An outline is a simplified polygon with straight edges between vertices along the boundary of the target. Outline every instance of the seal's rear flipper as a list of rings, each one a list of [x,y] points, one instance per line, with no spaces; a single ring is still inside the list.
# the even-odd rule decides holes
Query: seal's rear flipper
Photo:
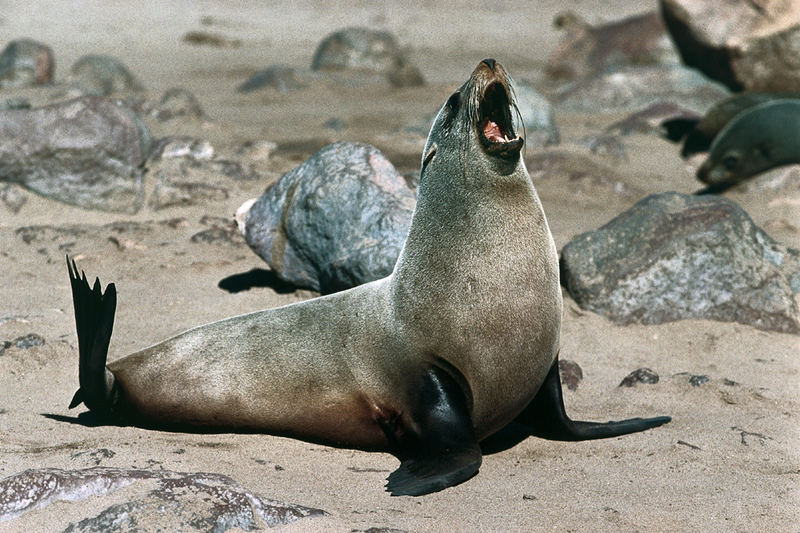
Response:
[[[108,286],[103,294],[98,278],[91,288],[84,273],[79,278],[76,264],[67,257],[67,262],[72,291],[79,348],[79,379],[80,387],[73,397],[70,408],[77,406],[83,401],[90,410],[105,413],[109,412],[113,403],[114,376],[105,367],[110,338],[112,333],[116,304],[116,289],[113,283]]]
[[[445,371],[435,368],[426,372],[415,395],[415,405],[410,414],[415,427],[401,428],[405,431],[399,434],[396,428],[383,427],[387,434],[397,447],[396,454],[401,461],[401,466],[387,478],[386,489],[394,496],[404,495],[417,496],[439,491],[463,482],[477,474],[482,458],[481,451],[475,435],[464,393],[455,380]]]
[[[672,418],[665,416],[645,419],[637,418],[603,423],[595,422],[573,421],[567,416],[564,406],[560,378],[558,368],[558,360],[556,360],[536,396],[524,411],[515,420],[529,427],[533,435],[553,440],[574,441],[607,438],[646,430],[669,422]]]

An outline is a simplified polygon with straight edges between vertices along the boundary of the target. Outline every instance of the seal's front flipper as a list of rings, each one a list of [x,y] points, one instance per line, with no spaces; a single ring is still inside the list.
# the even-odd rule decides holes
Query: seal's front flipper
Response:
[[[597,422],[573,421],[567,416],[564,406],[557,358],[539,391],[533,400],[515,420],[529,427],[533,435],[553,440],[574,441],[607,438],[646,430],[669,422],[671,418],[666,416],[643,419],[637,418],[603,423]]]
[[[394,496],[403,495],[418,496],[438,491],[463,482],[477,474],[482,457],[470,416],[464,391],[448,373],[438,368],[434,368],[425,372],[420,387],[416,390],[414,407],[410,412],[412,423],[400,433],[395,429],[384,428],[396,447],[395,453],[401,461],[400,467],[387,478],[386,489]]]

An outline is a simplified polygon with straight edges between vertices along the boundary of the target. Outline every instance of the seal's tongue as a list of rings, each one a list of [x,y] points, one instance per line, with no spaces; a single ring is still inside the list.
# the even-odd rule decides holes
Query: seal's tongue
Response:
[[[490,119],[486,119],[483,128],[484,135],[487,140],[494,142],[508,142],[509,140],[506,134],[503,132],[498,124]]]

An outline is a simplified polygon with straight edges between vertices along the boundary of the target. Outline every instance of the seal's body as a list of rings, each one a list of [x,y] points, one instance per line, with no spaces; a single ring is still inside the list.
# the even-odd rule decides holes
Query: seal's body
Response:
[[[800,162],[800,98],[786,98],[773,100],[754,106],[739,114],[724,127],[716,137],[711,145],[708,156],[697,172],[698,179],[709,185],[710,190],[724,189],[739,183],[752,176],[775,167]]]
[[[98,281],[92,289],[70,264],[81,358],[80,387],[71,405],[83,402],[94,411],[146,425],[174,425],[257,430],[343,446],[392,452],[402,461],[399,469],[389,476],[388,489],[394,494],[420,495],[460,483],[477,473],[481,460],[479,441],[515,419],[529,426],[532,434],[566,440],[609,437],[662,425],[668,417],[604,423],[572,422],[564,412],[557,362],[562,307],[556,250],[540,203],[520,155],[524,140],[515,133],[512,119],[513,97],[506,71],[492,59],[481,61],[469,80],[450,97],[435,120],[425,148],[416,208],[407,240],[391,276],[333,295],[204,325],[104,366],[117,297],[112,283],[102,295]]]

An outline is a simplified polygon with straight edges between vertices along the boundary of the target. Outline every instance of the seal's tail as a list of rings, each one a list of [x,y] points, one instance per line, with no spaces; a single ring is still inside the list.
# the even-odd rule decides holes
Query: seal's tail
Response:
[[[109,413],[113,404],[112,397],[114,378],[105,365],[112,331],[116,306],[116,289],[113,283],[108,285],[103,294],[98,278],[91,288],[83,272],[78,277],[78,270],[74,261],[67,257],[67,262],[72,291],[79,348],[79,387],[68,408],[74,408],[82,402],[91,410],[103,413]]]

